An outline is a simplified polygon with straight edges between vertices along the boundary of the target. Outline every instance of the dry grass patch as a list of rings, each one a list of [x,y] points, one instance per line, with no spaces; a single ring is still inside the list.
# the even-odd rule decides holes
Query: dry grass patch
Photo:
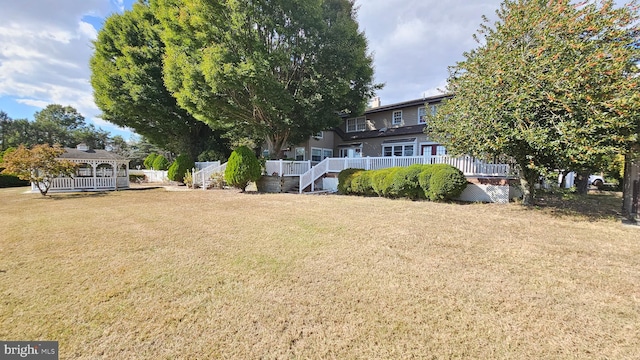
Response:
[[[585,218],[579,214],[562,214],[541,210],[527,210],[515,205],[458,205],[358,197],[240,194],[233,191],[166,192],[162,189],[101,194],[54,195],[53,200],[19,193],[25,189],[0,189],[0,293],[0,339],[59,340],[62,359],[116,358],[120,359],[161,358],[463,358],[640,358],[640,231],[605,217]]]

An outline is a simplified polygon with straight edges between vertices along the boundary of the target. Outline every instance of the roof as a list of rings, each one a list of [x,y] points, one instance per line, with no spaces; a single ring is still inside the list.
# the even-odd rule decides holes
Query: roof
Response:
[[[383,129],[356,132],[352,132],[346,133],[339,128],[335,128],[334,131],[345,141],[350,141],[363,139],[380,138],[388,137],[393,136],[400,136],[418,134],[423,134],[426,124],[421,124],[420,125],[416,125],[393,128],[388,128],[383,131]]]
[[[391,104],[383,106],[380,106],[373,108],[366,109],[363,115],[371,114],[391,110],[400,109],[413,106],[423,105],[426,103],[434,103],[439,102],[446,98],[453,96],[449,94],[443,94],[435,96],[421,98],[398,103]]]
[[[452,94],[442,94],[437,96],[425,97],[421,98],[387,105],[370,108],[366,109],[363,114],[358,116],[364,116],[370,114],[386,111],[405,108],[415,106],[423,105],[426,103],[436,103],[442,101],[443,99],[452,97]],[[344,119],[355,117],[353,114],[344,113],[339,115]]]
[[[59,156],[59,158],[66,159],[76,159],[99,160],[127,160],[126,158],[114,153],[105,150],[97,149],[92,149],[85,151],[80,150],[73,148],[64,148],[65,152]]]

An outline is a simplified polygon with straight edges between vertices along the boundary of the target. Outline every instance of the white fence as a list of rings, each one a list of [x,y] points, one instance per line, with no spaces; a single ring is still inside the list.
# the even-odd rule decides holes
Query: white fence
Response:
[[[168,171],[151,170],[147,170],[131,171],[130,169],[130,174],[138,174],[138,172],[140,172],[145,175],[147,181],[155,183],[160,182],[168,182]]]
[[[201,186],[205,190],[210,180],[212,174],[217,173],[225,174],[224,173],[226,169],[227,163],[222,164],[221,165],[219,161],[211,163],[213,164],[198,171],[195,171],[192,173],[193,187]]]
[[[315,181],[327,173],[338,172],[348,168],[358,168],[368,170],[373,170],[394,167],[405,167],[416,164],[447,164],[455,167],[461,170],[465,176],[485,176],[506,177],[511,175],[511,169],[509,164],[498,164],[488,163],[469,156],[465,156],[456,158],[444,155],[442,156],[389,157],[340,158],[327,158],[313,167],[308,171],[300,175],[300,194],[306,187],[311,186],[311,191],[314,191],[314,185]]]
[[[312,165],[312,161],[298,161],[276,160],[268,160],[265,164],[265,172],[267,175],[288,176],[298,176],[305,173],[311,169]]]
[[[127,177],[80,177],[61,177],[52,179],[49,192],[62,191],[89,190],[105,190],[121,188],[129,188],[129,182]],[[36,192],[37,188],[36,185],[32,183],[32,190]]]

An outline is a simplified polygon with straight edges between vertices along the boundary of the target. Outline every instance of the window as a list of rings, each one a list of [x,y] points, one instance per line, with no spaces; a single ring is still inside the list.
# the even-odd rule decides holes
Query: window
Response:
[[[312,148],[311,151],[311,160],[314,161],[318,162],[322,160],[322,149],[318,148]]]
[[[366,118],[364,117],[358,117],[360,118],[355,118],[347,119],[347,124],[346,128],[347,132],[365,131],[366,129]]]
[[[382,155],[386,157],[391,156],[414,156],[414,144],[397,144],[393,145],[389,145],[383,146]]]
[[[325,158],[332,157],[333,155],[333,149],[316,148],[312,148],[311,151],[311,160],[315,162],[319,162],[325,159]]]
[[[426,122],[426,109],[425,107],[422,107],[418,108],[418,123],[421,124],[425,124]]]
[[[317,133],[312,136],[316,139],[322,139],[323,137],[323,131],[321,131]]]
[[[436,148],[436,155],[438,156],[445,155],[447,154],[446,149],[444,146],[438,145]]]
[[[298,161],[304,161],[305,159],[305,148],[301,147],[297,147],[299,148],[295,148],[295,160]]]
[[[392,117],[392,124],[394,125],[398,125],[402,124],[402,112],[401,110],[399,111],[394,111]]]
[[[430,111],[432,116],[435,116],[437,112],[437,106],[439,106],[435,104],[431,104],[430,106],[429,104]]]

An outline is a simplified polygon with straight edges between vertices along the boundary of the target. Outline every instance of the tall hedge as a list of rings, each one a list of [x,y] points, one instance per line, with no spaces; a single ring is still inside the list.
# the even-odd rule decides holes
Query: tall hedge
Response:
[[[467,185],[467,181],[462,172],[454,167],[450,166],[434,172],[431,177],[428,196],[430,200],[434,201],[449,200],[456,198],[463,192]]]
[[[160,170],[164,171],[167,170],[170,165],[170,163],[168,159],[167,159],[162,155],[158,155],[154,160],[152,166],[154,170]]]
[[[174,181],[183,182],[184,177],[187,172],[188,171],[195,167],[195,162],[186,155],[179,155],[174,161],[171,165],[168,170],[168,179]]]
[[[229,158],[225,172],[225,179],[228,185],[238,188],[244,193],[249,182],[256,181],[260,178],[262,171],[260,163],[252,150],[245,146],[241,146],[234,150]]]
[[[352,182],[353,177],[354,179],[354,174],[364,171],[363,169],[349,168],[342,171],[338,174],[338,192],[341,194],[347,194],[354,193],[351,188]]]
[[[158,155],[157,153],[151,153],[144,159],[143,164],[146,169],[153,169],[153,165],[154,161]]]

